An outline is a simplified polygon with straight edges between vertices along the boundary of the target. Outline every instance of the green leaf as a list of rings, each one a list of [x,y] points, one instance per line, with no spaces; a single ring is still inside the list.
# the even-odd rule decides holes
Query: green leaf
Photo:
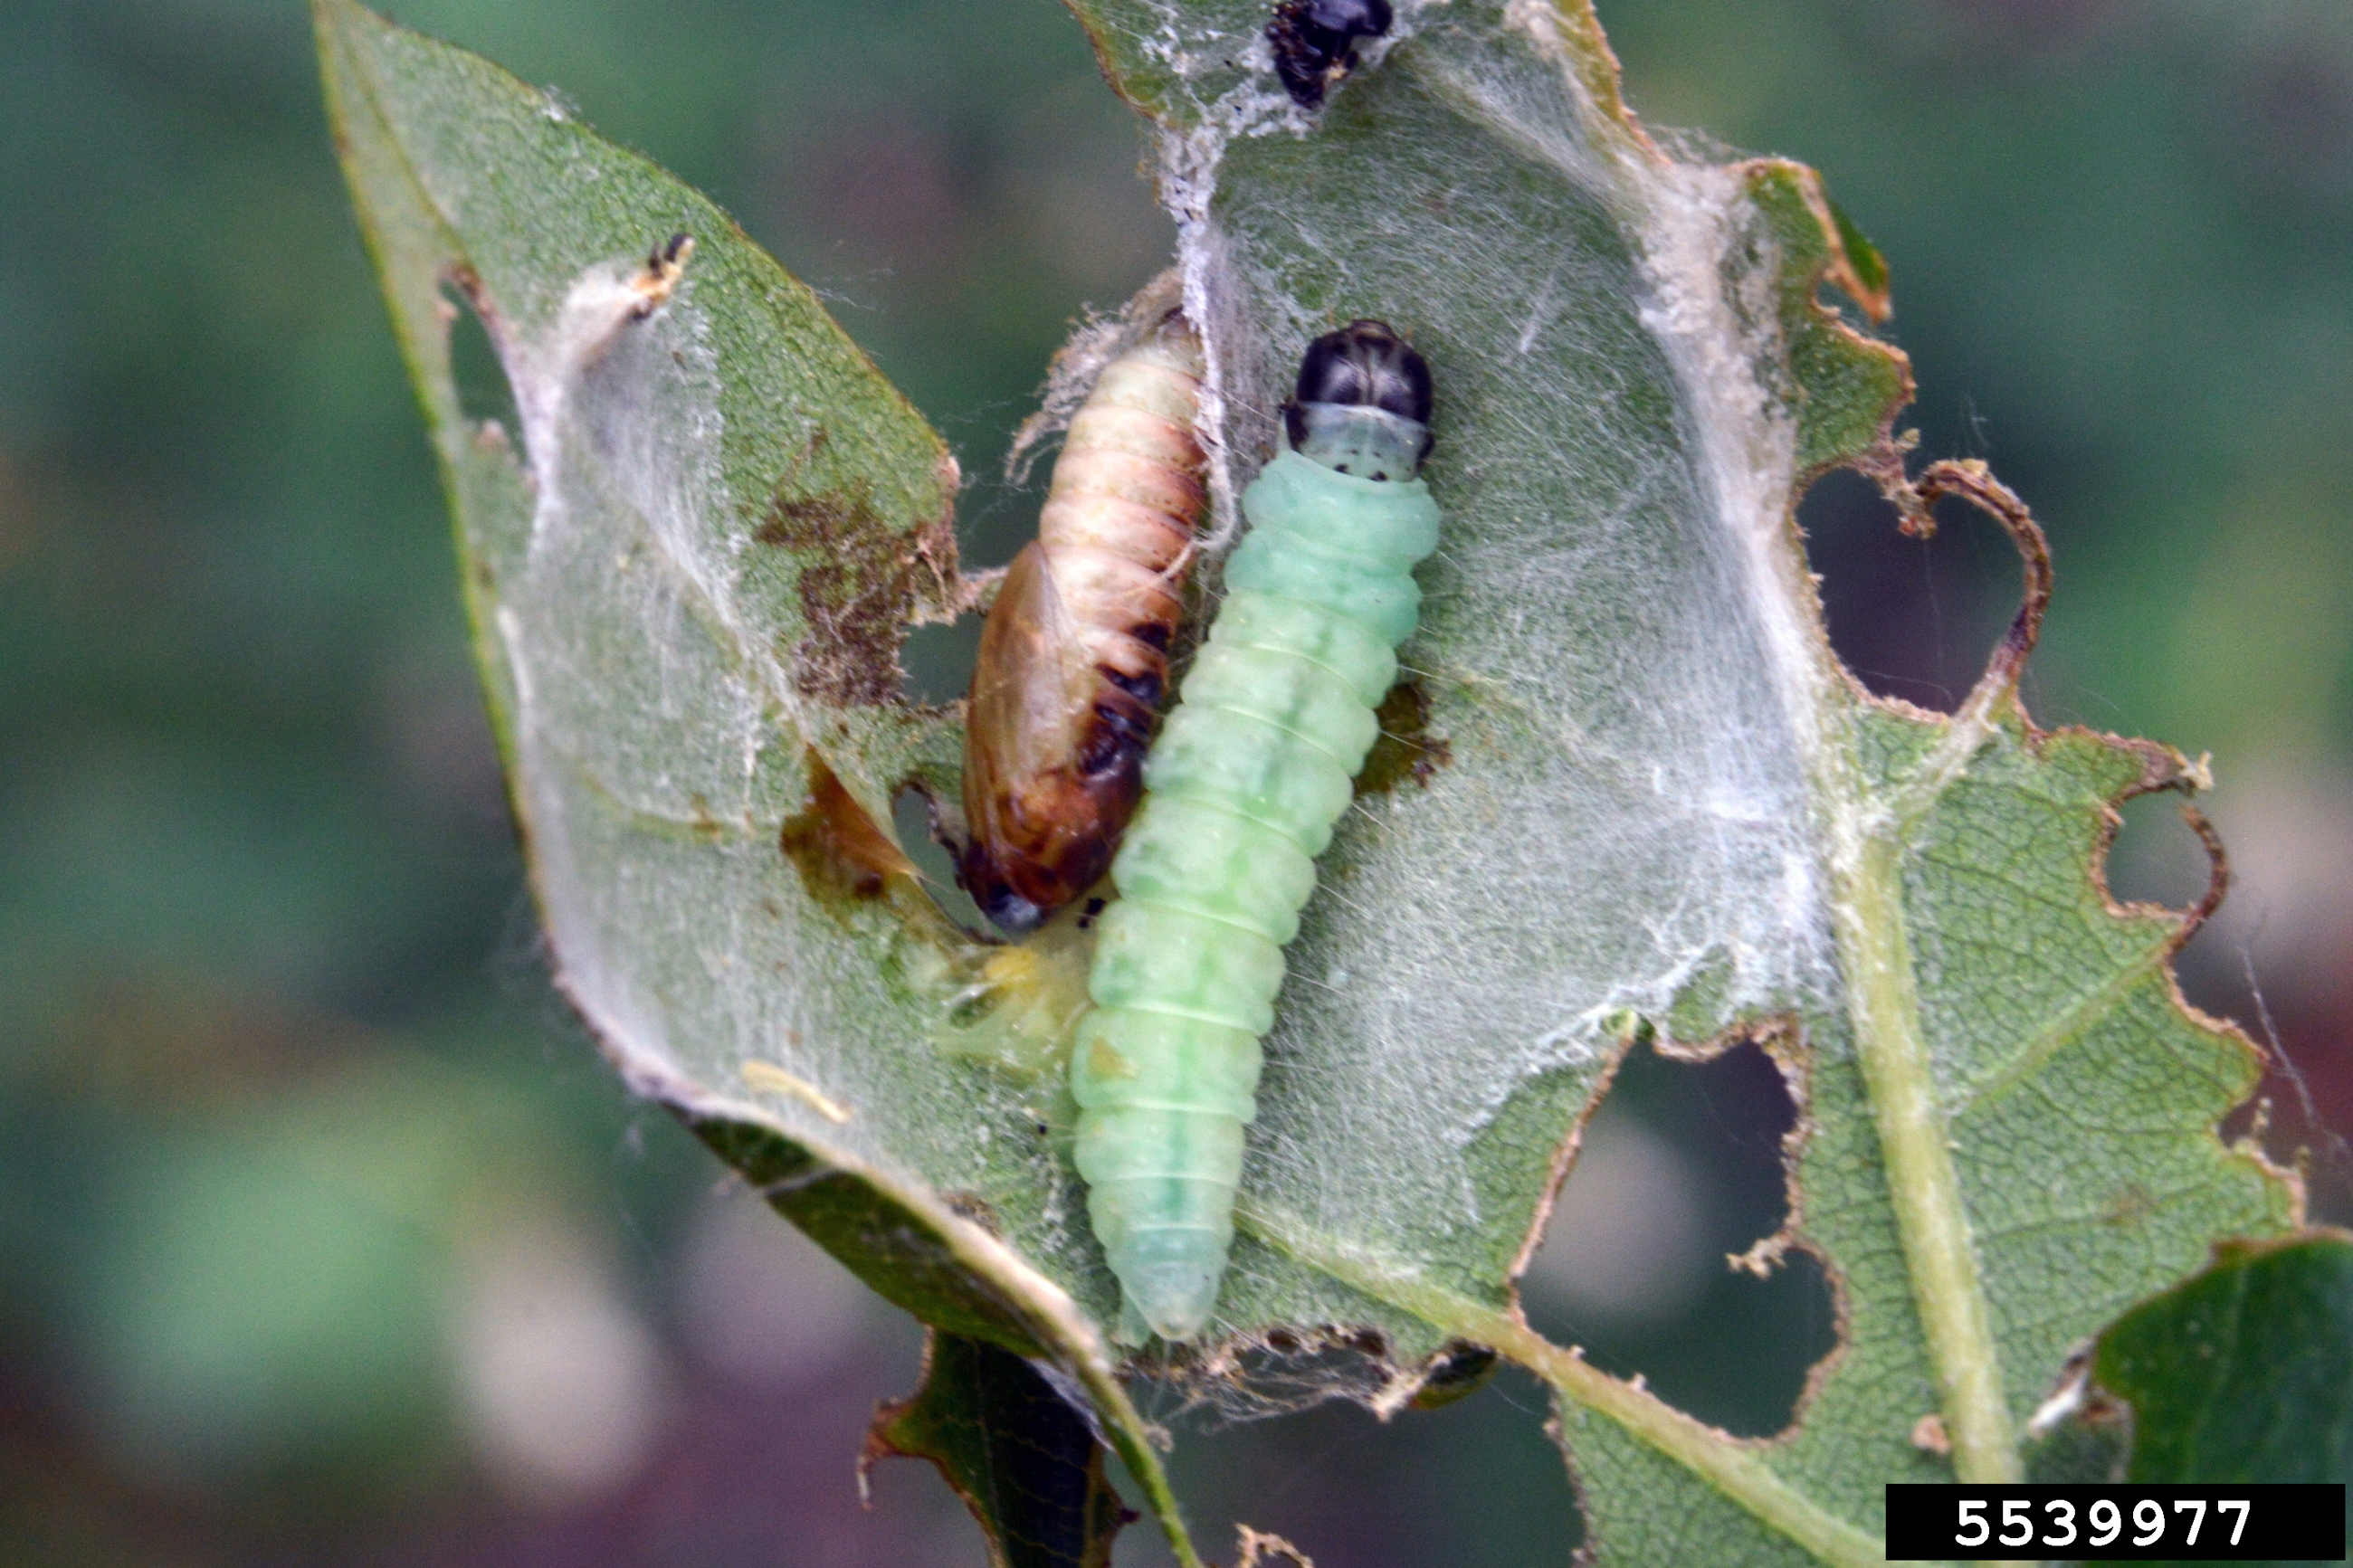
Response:
[[[902,784],[952,766],[958,737],[944,715],[898,700],[898,651],[911,623],[962,605],[951,521],[956,470],[938,438],[796,281],[699,194],[575,122],[560,104],[477,58],[401,29],[346,0],[314,5],[331,121],[452,500],[464,589],[541,909],[565,991],[634,1088],[670,1107],[871,1286],[929,1321],[1026,1354],[1055,1355],[1097,1398],[1117,1446],[1191,1563],[1145,1427],[1113,1379],[1106,1345],[1059,1283],[997,1237],[1068,1224],[1066,1202],[1023,1090],[927,1048],[964,944],[914,887],[910,868],[882,829]],[[480,317],[512,384],[523,428],[506,432],[468,418],[451,377],[448,327],[461,308]],[[647,259],[681,233],[695,246],[666,300]]]
[[[2090,1369],[2094,1386],[2131,1409],[2128,1479],[2137,1482],[2353,1482],[2353,1237],[2316,1232],[2267,1244],[2222,1246],[2208,1269],[2126,1312],[2102,1333]]]
[[[1392,1409],[1468,1346],[1489,1346],[1552,1383],[1602,1562],[1875,1562],[1884,1481],[2019,1475],[2019,1432],[2080,1338],[2196,1265],[2216,1237],[2272,1235],[2296,1220],[2294,1188],[2213,1129],[2256,1079],[2249,1043],[2180,1005],[2168,961],[2203,914],[2116,906],[2099,872],[2123,798],[2203,784],[2168,747],[2032,725],[2015,691],[2051,584],[2031,517],[1976,464],[1907,472],[1888,422],[1911,392],[1907,363],[1820,302],[1826,283],[1883,312],[1886,268],[1802,166],[1653,141],[1626,113],[1599,25],[1576,0],[1414,5],[1314,117],[1290,105],[1256,47],[1266,8],[1237,0],[1079,0],[1113,84],[1152,119],[1188,305],[1211,350],[1219,546],[1307,338],[1358,313],[1391,319],[1432,362],[1441,397],[1430,482],[1447,519],[1409,667],[1419,733],[1343,826],[1289,963],[1219,1319],[1235,1342],[1370,1346],[1378,1364],[1258,1393],[1220,1349],[1210,1385],[1243,1401],[1347,1392]],[[881,1290],[954,1333],[1053,1361],[1085,1387],[1171,1531],[1176,1512],[1100,1332],[1116,1303],[1057,1134],[1054,1085],[941,1040],[1006,963],[938,916],[887,827],[902,786],[951,784],[955,717],[898,701],[895,653],[907,624],[966,604],[946,517],[955,479],[936,443],[814,303],[706,203],[480,61],[318,0],[332,107],[450,487],[479,643],[561,978],[617,1061]],[[1528,1331],[1511,1297],[1580,1124],[1621,1052],[1645,1033],[1686,1052],[1759,1037],[1799,1098],[1789,1230],[1754,1255],[1817,1252],[1837,1294],[1842,1341],[1778,1442],[1739,1445]],[[1950,495],[2008,527],[2027,561],[2027,606],[1971,697],[1949,719],[1868,699],[1831,656],[1792,513],[1805,484],[1841,463],[1874,476],[1915,531]],[[449,389],[439,288],[454,280],[483,316],[518,395],[522,449],[470,424]],[[646,252],[682,229],[701,247],[669,297]],[[1075,954],[1027,948],[1047,991]],[[1913,1441],[1941,1422],[1950,1461]]]
[[[926,1459],[935,1465],[979,1521],[996,1568],[1109,1568],[1113,1538],[1130,1518],[1105,1478],[1102,1449],[1085,1415],[1029,1361],[987,1342],[934,1331],[926,1343],[923,1382],[915,1394],[878,1410],[862,1465],[890,1455]]]
[[[2105,1329],[2037,1422],[2033,1479],[2156,1483],[2332,1483],[2353,1486],[2353,1238],[2339,1231],[2314,1230],[2264,1243],[2219,1243],[2208,1268],[2131,1308]]]
[[[2293,1193],[2211,1130],[2255,1080],[2246,1042],[2181,1008],[2166,966],[2195,918],[2112,904],[2098,871],[2123,797],[2197,782],[2168,749],[2032,727],[2013,691],[2048,586],[2032,521],[1979,468],[1947,464],[1907,481],[1886,424],[1910,390],[1905,364],[1816,302],[1824,281],[1883,309],[1884,267],[1795,163],[1690,160],[1648,139],[1623,112],[1607,46],[1583,6],[1457,5],[1423,10],[1310,121],[1246,61],[1256,6],[1080,4],[1123,90],[1165,123],[1164,173],[1195,298],[1213,304],[1229,458],[1262,451],[1283,373],[1309,332],[1358,312],[1399,319],[1431,360],[1444,398],[1431,480],[1448,523],[1422,633],[1408,651],[1450,761],[1423,791],[1391,791],[1343,831],[1293,965],[1270,1055],[1282,1082],[1257,1131],[1244,1215],[1270,1256],[1247,1256],[1241,1321],[1382,1321],[1311,1277],[1320,1272],[1408,1314],[1396,1343],[1419,1352],[1426,1324],[1494,1344],[1555,1377],[1599,1551],[1610,1561],[1735,1561],[1869,1555],[1884,1481],[1952,1473],[1910,1440],[1923,1415],[1940,1415],[1965,1476],[2016,1474],[2016,1426],[2047,1390],[2073,1339],[2194,1263],[2214,1236],[2288,1223]],[[1743,1454],[1491,1317],[1541,1208],[1557,1147],[1600,1079],[1628,1008],[1692,1047],[1747,1029],[1774,1038],[1805,1111],[1787,1245],[1820,1252],[1839,1291],[1843,1346],[1818,1374],[1797,1428],[1766,1455]],[[1831,656],[1790,512],[1806,480],[1839,461],[1878,476],[1917,529],[1939,495],[1961,495],[2011,528],[2030,559],[2030,607],[1978,689],[1951,720],[1866,700]]]

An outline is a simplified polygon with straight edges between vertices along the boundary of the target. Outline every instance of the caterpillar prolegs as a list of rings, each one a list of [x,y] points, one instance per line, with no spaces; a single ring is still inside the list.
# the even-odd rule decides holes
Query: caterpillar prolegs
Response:
[[[1070,1080],[1080,1109],[1075,1160],[1089,1186],[1090,1220],[1123,1289],[1122,1338],[1189,1339],[1207,1326],[1223,1277],[1248,1124],[1288,944],[1315,882],[1314,858],[1327,845],[1377,729],[1375,711],[1396,676],[1395,650],[1416,628],[1420,594],[1410,573],[1437,546],[1439,513],[1417,471],[1430,442],[1431,387],[1426,363],[1385,323],[1361,320],[1311,344],[1284,417],[1288,444],[1241,498],[1251,529],[1225,567],[1227,595],[1161,735],[1144,762],[1145,799],[1111,868],[1120,897],[1104,916],[1088,984],[1092,1004],[1073,1039]]]

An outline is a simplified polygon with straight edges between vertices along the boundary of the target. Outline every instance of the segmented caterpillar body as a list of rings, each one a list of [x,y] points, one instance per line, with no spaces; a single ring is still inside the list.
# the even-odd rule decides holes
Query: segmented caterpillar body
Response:
[[[1013,562],[985,626],[968,707],[963,791],[968,835],[958,877],[990,920],[1011,934],[1026,933],[1101,879],[1142,793],[1142,765],[1166,679],[1168,639],[1182,612],[1181,593],[1205,497],[1202,450],[1194,428],[1203,368],[1199,342],[1181,316],[1173,313],[1105,370],[1071,425],[1039,518],[1039,537]]]
[[[1224,1271],[1244,1142],[1288,942],[1315,881],[1314,858],[1327,845],[1377,729],[1374,712],[1396,676],[1395,649],[1415,630],[1420,595],[1411,570],[1437,546],[1439,513],[1416,471],[1429,447],[1431,398],[1427,365],[1385,324],[1361,321],[1311,345],[1285,422],[1290,443],[1243,495],[1250,531],[1226,565],[1227,596],[1144,771],[1146,796],[1111,868],[1121,897],[1104,915],[1088,985],[1094,1006],[1075,1031],[1070,1079],[1080,1110],[1075,1148],[1094,1230],[1124,1289],[1123,1338],[1188,1339],[1206,1327]]]

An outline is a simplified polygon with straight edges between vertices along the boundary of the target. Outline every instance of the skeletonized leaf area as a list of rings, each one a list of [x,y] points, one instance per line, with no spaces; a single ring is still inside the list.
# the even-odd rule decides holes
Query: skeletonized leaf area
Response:
[[[1385,744],[1324,863],[1278,1007],[1215,1347],[1187,1363],[1193,1385],[1245,1405],[1350,1393],[1393,1409],[1449,1344],[1489,1345],[1547,1378],[1603,1561],[1872,1562],[1885,1480],[2014,1472],[2019,1434],[2075,1341],[2196,1264],[2214,1238],[2291,1223],[2294,1191],[2213,1128],[2254,1083],[2253,1048],[2180,1003],[2168,963],[2200,914],[2116,905],[2099,874],[2120,799],[2202,782],[2169,748],[2033,726],[2014,691],[2050,584],[2032,520],[1981,468],[1940,464],[1908,478],[1889,423],[1911,390],[1906,362],[1859,323],[1885,310],[1885,268],[1801,164],[1718,157],[1647,136],[1626,111],[1599,24],[1577,0],[1411,2],[1316,111],[1295,106],[1273,76],[1262,8],[1235,0],[1076,0],[1114,87],[1140,109],[1179,232],[1183,299],[1208,347],[1215,516],[1194,634],[1306,340],[1356,315],[1393,321],[1431,362],[1441,397],[1430,481],[1445,525]],[[1083,932],[997,947],[941,916],[889,825],[904,789],[954,797],[959,714],[903,702],[896,660],[909,626],[970,607],[954,551],[954,463],[812,297],[701,197],[491,66],[335,0],[317,0],[331,112],[450,489],[475,634],[562,982],[633,1085],[674,1108],[862,1277],[951,1333],[1027,1357],[1091,1399],[1187,1562],[1195,1561],[1102,1334],[1117,1298],[1086,1226],[1050,1051],[1086,959]],[[1787,1434],[1740,1446],[1529,1332],[1511,1294],[1582,1124],[1621,1053],[1641,1037],[1683,1052],[1760,1039],[1797,1099],[1788,1226],[1748,1262],[1810,1249],[1833,1282],[1841,1335]],[[2027,558],[2027,608],[1978,688],[1949,719],[1871,700],[1831,656],[1792,513],[1803,486],[1841,463],[1873,474],[1913,521],[1957,494],[2008,526]],[[513,391],[518,431],[470,418],[451,380],[446,326],[460,307],[481,320]],[[1337,1341],[1375,1353],[1346,1367],[1283,1353]]]

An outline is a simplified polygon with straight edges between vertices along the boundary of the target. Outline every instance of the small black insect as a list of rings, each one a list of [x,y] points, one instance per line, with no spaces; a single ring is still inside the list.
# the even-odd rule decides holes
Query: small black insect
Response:
[[[1353,63],[1357,41],[1387,34],[1394,18],[1388,0],[1282,0],[1267,29],[1278,75],[1295,103],[1309,110],[1321,105],[1329,88],[1345,76]]]

